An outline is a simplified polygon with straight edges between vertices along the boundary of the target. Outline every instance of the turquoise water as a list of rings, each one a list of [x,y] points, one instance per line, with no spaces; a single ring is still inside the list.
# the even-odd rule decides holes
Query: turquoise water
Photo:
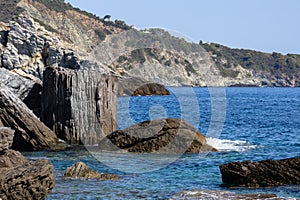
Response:
[[[201,132],[209,137],[208,142],[220,150],[219,152],[204,154],[178,155],[161,155],[111,154],[75,150],[58,153],[54,152],[46,152],[26,153],[27,157],[33,159],[45,158],[50,160],[55,167],[56,185],[48,199],[167,199],[182,191],[195,189],[200,190],[227,190],[239,193],[274,193],[279,196],[300,198],[300,186],[289,186],[261,189],[228,189],[221,187],[221,176],[218,166],[227,162],[248,160],[279,159],[300,156],[300,88],[217,88],[213,91],[207,88],[169,88],[173,92],[173,96],[153,97],[125,97],[119,98],[119,128],[125,128],[132,124],[149,119],[172,117],[180,117],[188,121]],[[63,174],[66,168],[81,160],[97,171],[119,174],[121,181],[75,180],[64,179]]]

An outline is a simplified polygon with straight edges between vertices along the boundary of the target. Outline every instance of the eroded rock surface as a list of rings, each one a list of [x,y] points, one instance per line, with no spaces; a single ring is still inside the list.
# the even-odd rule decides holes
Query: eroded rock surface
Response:
[[[35,150],[41,150],[49,148],[57,143],[57,138],[54,132],[53,132],[47,127],[42,123],[39,120],[27,107],[22,101],[18,98],[4,85],[0,82],[0,121],[5,127],[9,127],[15,130],[15,134],[13,142],[12,148],[18,150],[30,151]]]
[[[79,162],[68,168],[67,169],[64,175],[64,177],[69,178],[80,178],[91,179],[110,180],[117,180],[120,178],[116,175],[112,174],[99,173],[89,168],[86,164],[82,162]]]
[[[99,148],[102,150],[114,151],[121,150],[125,150],[129,152],[142,153],[150,153],[154,152],[161,153],[194,153],[210,151],[215,151],[217,150],[207,144],[205,136],[200,133],[185,121],[178,119],[162,119],[160,120],[146,121],[132,126],[126,129],[120,131],[116,131],[112,133],[102,140],[99,144]]]
[[[261,187],[266,187],[286,185],[293,184],[300,185],[300,157],[280,160],[266,160],[258,162],[247,161],[243,162],[235,162],[226,164],[219,166],[222,174],[222,179],[225,185],[231,187],[252,187],[256,188]]]

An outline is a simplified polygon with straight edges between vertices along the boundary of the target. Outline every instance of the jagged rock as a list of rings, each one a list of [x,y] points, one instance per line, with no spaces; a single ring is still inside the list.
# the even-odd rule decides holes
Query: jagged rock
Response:
[[[11,168],[0,168],[0,198],[3,199],[45,199],[50,192],[54,186],[54,180],[53,167],[48,160],[39,160],[37,161],[28,161]]]
[[[27,107],[22,101],[18,98],[4,85],[0,82],[0,120],[4,126],[9,127],[15,130],[15,134],[13,143],[12,148],[18,150],[30,151],[35,150],[41,150],[49,148],[57,142],[57,138],[55,134],[38,119]]]
[[[0,127],[0,153],[4,151],[9,149],[11,146],[13,142],[14,132],[15,131],[11,129],[6,127]]]
[[[90,169],[86,164],[82,162],[79,162],[68,168],[67,169],[64,175],[64,177],[69,178],[80,178],[91,179],[110,180],[117,180],[120,178],[116,175],[112,174],[101,174],[95,171]]]
[[[72,144],[97,144],[101,138],[117,129],[117,82],[116,77],[103,74],[96,70],[75,70],[58,68],[48,67],[44,74],[44,89],[42,95],[42,111],[41,120],[56,133],[58,137]]]
[[[283,200],[286,198],[280,198],[273,194],[237,194],[233,192],[228,191],[208,190],[194,190],[192,191],[185,191],[178,194],[172,197],[171,200],[195,200],[202,199],[217,200],[221,199],[236,200],[254,200],[252,199],[261,200]]]
[[[99,144],[99,148],[102,150],[111,151],[124,150],[129,152],[142,153],[149,153],[153,152],[166,153],[195,153],[209,151],[215,151],[217,150],[207,144],[205,136],[200,133],[185,121],[178,119],[162,119],[160,120],[146,121],[132,126],[126,129],[120,131],[116,131],[112,133],[102,140]]]
[[[300,157],[280,160],[266,160],[258,162],[247,161],[243,162],[236,162],[225,164],[220,166],[223,181],[225,186],[232,187],[252,187],[256,188],[261,187],[265,187],[278,186],[292,184],[300,184]]]
[[[7,86],[14,94],[26,104],[29,109],[33,111],[35,115],[39,117],[41,108],[41,101],[42,83],[41,81],[33,77],[31,77],[25,74],[23,76],[20,74],[15,73],[8,70],[4,68],[0,68],[0,82]]]

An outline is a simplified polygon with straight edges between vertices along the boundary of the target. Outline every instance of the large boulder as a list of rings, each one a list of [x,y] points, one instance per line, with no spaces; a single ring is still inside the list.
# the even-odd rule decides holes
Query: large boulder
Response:
[[[3,199],[45,199],[50,192],[54,186],[54,180],[53,167],[48,160],[39,160],[37,161],[28,161],[11,168],[0,168],[0,198]]]
[[[119,77],[119,79],[118,96],[141,96],[160,95],[170,95],[170,92],[162,85],[157,83],[149,82],[139,77],[134,77],[126,75]]]
[[[47,149],[56,144],[57,138],[54,132],[53,132],[47,127],[42,123],[39,120],[27,107],[22,101],[18,98],[4,85],[0,82],[0,120],[3,126],[12,128],[15,132],[15,134],[12,146],[13,149],[26,151],[39,150]]]
[[[118,180],[119,178],[118,176],[113,174],[99,173],[89,168],[86,164],[82,162],[79,162],[68,168],[67,169],[64,175],[65,178],[80,178],[91,179],[110,180]]]
[[[228,163],[220,166],[223,181],[225,186],[232,187],[252,187],[256,188],[261,187],[266,187],[286,185],[293,184],[300,185],[300,157],[294,158],[279,160],[266,160],[258,162],[249,161]]]
[[[124,150],[129,152],[140,153],[150,153],[154,152],[161,153],[195,153],[211,151],[215,151],[217,150],[207,144],[205,136],[203,135],[185,121],[180,119],[163,119],[150,121],[146,121],[135,125],[123,130],[113,132],[105,138],[99,143],[99,149],[107,151],[113,151]]]
[[[147,83],[138,88],[133,92],[132,96],[143,96],[160,95],[170,95],[170,93],[163,85],[156,83]]]

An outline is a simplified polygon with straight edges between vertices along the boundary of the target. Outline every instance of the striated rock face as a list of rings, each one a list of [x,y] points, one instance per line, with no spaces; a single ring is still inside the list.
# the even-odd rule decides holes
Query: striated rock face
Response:
[[[97,144],[101,138],[117,129],[117,81],[115,77],[110,75],[105,75],[95,70],[75,70],[54,68],[48,67],[44,74],[44,89],[42,95],[42,111],[41,120],[56,133],[58,137],[72,144]]]
[[[80,178],[91,179],[110,180],[117,180],[120,178],[116,175],[110,174],[105,174],[101,173],[101,174],[95,171],[90,169],[86,164],[82,162],[79,162],[68,168],[67,169],[64,175],[64,177],[69,178]]]
[[[15,131],[11,129],[6,127],[0,127],[0,152],[2,152],[9,149],[11,146],[13,142],[14,132]]]
[[[42,82],[36,78],[33,77],[25,74],[21,74],[15,73],[19,71],[12,72],[4,68],[0,68],[0,82],[7,86],[10,90],[12,92],[27,105],[28,108],[33,111],[36,116],[40,116],[41,102]]]
[[[42,123],[39,120],[27,107],[22,101],[18,98],[4,85],[0,83],[0,121],[4,126],[12,128],[15,132],[12,148],[18,150],[30,151],[35,150],[41,150],[49,148],[57,142],[57,138],[55,134],[47,127]]]
[[[150,153],[154,152],[165,153],[194,153],[210,151],[215,151],[217,150],[207,144],[205,136],[198,132],[190,125],[186,122],[182,120],[178,119],[162,119],[160,120],[146,121],[130,127],[121,131],[116,131],[109,135],[105,138],[99,143],[99,147],[101,150],[116,151],[121,149],[129,152],[142,153]]]
[[[222,175],[222,179],[225,185],[231,187],[254,187],[256,188],[261,187],[265,187],[278,186],[292,184],[300,184],[300,157],[280,160],[266,160],[258,162],[247,161],[243,162],[237,162],[225,164],[220,166],[220,168]]]

